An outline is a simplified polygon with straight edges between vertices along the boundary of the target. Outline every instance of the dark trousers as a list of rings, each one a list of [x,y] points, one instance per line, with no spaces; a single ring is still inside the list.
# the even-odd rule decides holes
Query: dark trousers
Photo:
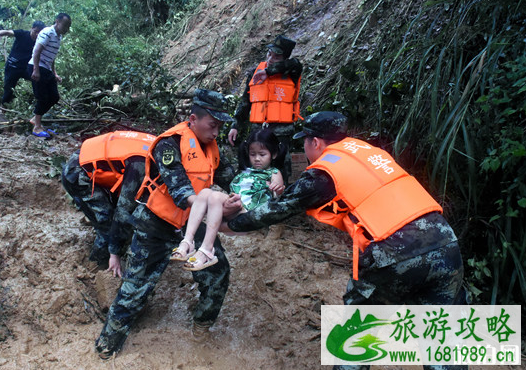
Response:
[[[33,92],[36,99],[36,103],[34,111],[34,115],[43,115],[49,111],[59,100],[60,96],[59,95],[57,82],[52,71],[42,67],[40,67],[40,79],[38,82],[32,81]],[[31,76],[33,69],[33,65],[29,64],[27,70]]]
[[[6,103],[10,103],[14,98],[14,94],[13,90],[16,86],[18,82],[22,78],[29,81],[32,74],[28,74],[28,69],[24,67],[25,68],[17,68],[10,65],[6,64],[5,68],[4,83],[4,90],[2,100],[2,104]]]
[[[152,292],[167,266],[172,250],[182,239],[180,233],[176,233],[175,227],[159,218],[141,203],[135,210],[132,217],[135,230],[130,248],[127,255],[127,261],[123,279],[123,283],[109,311],[101,333],[95,344],[97,351],[111,354],[120,350],[126,339],[134,322],[146,304],[147,299]],[[192,316],[195,323],[206,325],[211,325],[216,319],[219,314],[225,296],[228,289],[230,267],[218,237],[214,242],[215,253],[219,262],[211,267],[192,273],[194,280],[199,284],[198,288],[200,292],[199,301]],[[205,233],[206,225],[202,223],[195,236],[195,247],[199,248]]]

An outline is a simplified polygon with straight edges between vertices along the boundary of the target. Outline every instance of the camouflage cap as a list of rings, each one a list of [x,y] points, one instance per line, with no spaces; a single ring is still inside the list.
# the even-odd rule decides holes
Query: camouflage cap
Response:
[[[193,104],[194,104],[203,108],[213,117],[218,120],[224,122],[230,121],[230,122],[235,120],[227,112],[227,108],[228,104],[226,98],[222,94],[215,91],[202,89],[196,89],[194,93]]]
[[[281,35],[278,35],[272,44],[269,44],[267,47],[271,50],[277,54],[282,55],[283,55],[285,59],[289,57],[291,54],[296,44],[296,42]]]
[[[344,139],[347,135],[347,118],[340,113],[328,111],[317,112],[306,117],[304,123],[302,131],[294,135],[293,138],[296,139],[307,136],[333,140],[336,139]]]

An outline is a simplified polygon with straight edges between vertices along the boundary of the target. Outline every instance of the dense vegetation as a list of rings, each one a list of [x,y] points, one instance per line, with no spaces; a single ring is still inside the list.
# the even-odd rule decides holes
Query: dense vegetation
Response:
[[[173,115],[173,107],[170,103],[170,85],[174,80],[160,62],[165,42],[180,33],[180,19],[199,5],[199,1],[186,0],[168,1],[161,0],[133,1],[113,0],[107,1],[93,0],[52,1],[48,0],[26,1],[9,0],[3,2],[0,14],[0,24],[3,29],[29,29],[34,20],[41,20],[48,25],[53,24],[55,15],[61,12],[67,12],[72,18],[72,26],[69,34],[64,37],[59,56],[56,61],[56,71],[63,79],[61,105],[54,110],[60,109],[69,115],[89,111],[94,117],[108,112],[118,112],[151,119],[165,119]],[[30,84],[21,84],[16,93],[24,99],[15,99],[12,109],[22,112],[29,112],[31,108],[26,104],[32,101]],[[9,53],[11,42],[6,39],[2,41],[3,54]],[[110,95],[103,93],[112,90],[114,85],[119,85],[119,94]],[[3,71],[4,57],[0,63]]]
[[[392,1],[365,2],[363,15],[341,32],[327,53],[341,68],[316,91],[314,102],[326,109],[338,107],[374,137],[369,138],[392,150],[400,161],[430,187],[441,200],[448,218],[459,235],[467,266],[467,283],[476,300],[494,303],[517,303],[526,300],[526,146],[525,128],[526,116],[526,45],[524,38],[526,27],[526,5],[521,1],[425,1],[396,4]],[[361,33],[374,40],[365,53],[353,48]],[[350,52],[346,58],[336,57],[338,51],[346,49]]]
[[[418,1],[364,0],[361,5],[362,12],[352,23],[342,24],[341,30],[328,45],[323,45],[323,54],[309,65],[303,76],[302,100],[305,113],[324,109],[339,110],[351,118],[354,132],[392,151],[404,166],[426,184],[440,200],[461,241],[467,269],[466,281],[476,303],[519,303],[526,299],[526,149],[525,145],[526,93],[526,76],[525,7],[522,1],[456,0]],[[66,78],[62,91],[66,99],[60,108],[70,116],[81,110],[97,116],[109,111],[145,117],[152,121],[173,117],[176,90],[173,77],[159,61],[168,42],[184,34],[188,18],[199,6],[199,0],[112,0],[30,1],[6,0],[0,13],[3,28],[28,28],[33,20],[40,19],[51,25],[55,13],[65,11],[73,17],[71,33],[66,36],[57,65],[57,72]],[[18,91],[29,99],[17,99],[14,109],[29,112],[30,90],[27,86]],[[120,95],[100,94],[94,99],[93,92],[111,90],[115,84],[120,86]],[[332,65],[332,72],[319,76],[320,66]],[[225,45],[240,44],[237,36],[225,41]]]

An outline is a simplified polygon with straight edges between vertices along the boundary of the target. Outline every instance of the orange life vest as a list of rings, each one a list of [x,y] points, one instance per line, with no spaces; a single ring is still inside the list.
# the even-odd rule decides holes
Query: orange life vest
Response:
[[[249,83],[249,90],[251,106],[250,117],[250,122],[255,123],[292,123],[300,117],[300,104],[298,100],[301,76],[296,85],[290,77],[283,79],[281,73],[276,75],[268,76],[266,80],[259,84],[254,84],[254,76]],[[267,63],[262,61],[257,67],[255,72],[267,68]]]
[[[179,229],[185,224],[189,216],[190,211],[190,207],[184,210],[176,206],[168,191],[166,184],[159,185],[158,181],[161,175],[159,175],[153,179],[150,176],[151,161],[155,162],[153,156],[153,150],[158,141],[162,138],[169,137],[175,135],[180,135],[181,162],[191,183],[197,195],[203,189],[209,187],[213,184],[213,175],[219,164],[219,150],[216,141],[207,145],[204,153],[194,133],[189,127],[187,121],[178,124],[160,135],[151,147],[146,159],[145,170],[145,178],[135,199],[139,200],[146,189],[150,192],[148,198],[146,205],[154,214],[173,225]]]
[[[371,241],[363,235],[366,230],[375,242],[384,240],[406,224],[425,214],[435,211],[442,212],[442,208],[429,194],[417,180],[400,167],[388,153],[363,141],[352,138],[347,138],[339,142],[328,146],[317,160],[307,168],[317,168],[329,173],[335,184],[337,195],[333,200],[317,209],[307,211],[308,215],[315,217],[319,221],[348,232],[353,240],[353,278],[358,281],[358,264],[359,250],[364,251]],[[350,212],[359,222],[354,224],[349,216]]]
[[[146,156],[151,145],[155,140],[155,136],[144,133],[129,131],[117,131],[87,139],[81,146],[79,158],[79,162],[86,172],[94,184],[110,189],[111,192],[115,192],[119,188],[122,181],[125,166],[124,161],[130,157],[135,156],[147,157]]]

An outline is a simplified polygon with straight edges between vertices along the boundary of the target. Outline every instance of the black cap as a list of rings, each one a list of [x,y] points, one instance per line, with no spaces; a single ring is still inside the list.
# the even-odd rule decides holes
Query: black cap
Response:
[[[235,120],[227,113],[228,109],[228,103],[225,97],[220,93],[215,91],[202,89],[196,89],[194,93],[193,104],[194,104],[203,108],[213,117],[218,120],[224,122],[230,121],[230,122]]]
[[[307,136],[333,140],[344,139],[347,135],[347,118],[340,113],[328,111],[317,112],[306,117],[304,122],[302,131],[297,133],[292,138],[297,139]]]
[[[269,44],[267,47],[275,53],[281,55],[283,55],[284,59],[285,59],[289,58],[296,44],[296,42],[281,35],[278,35],[272,44]]]

